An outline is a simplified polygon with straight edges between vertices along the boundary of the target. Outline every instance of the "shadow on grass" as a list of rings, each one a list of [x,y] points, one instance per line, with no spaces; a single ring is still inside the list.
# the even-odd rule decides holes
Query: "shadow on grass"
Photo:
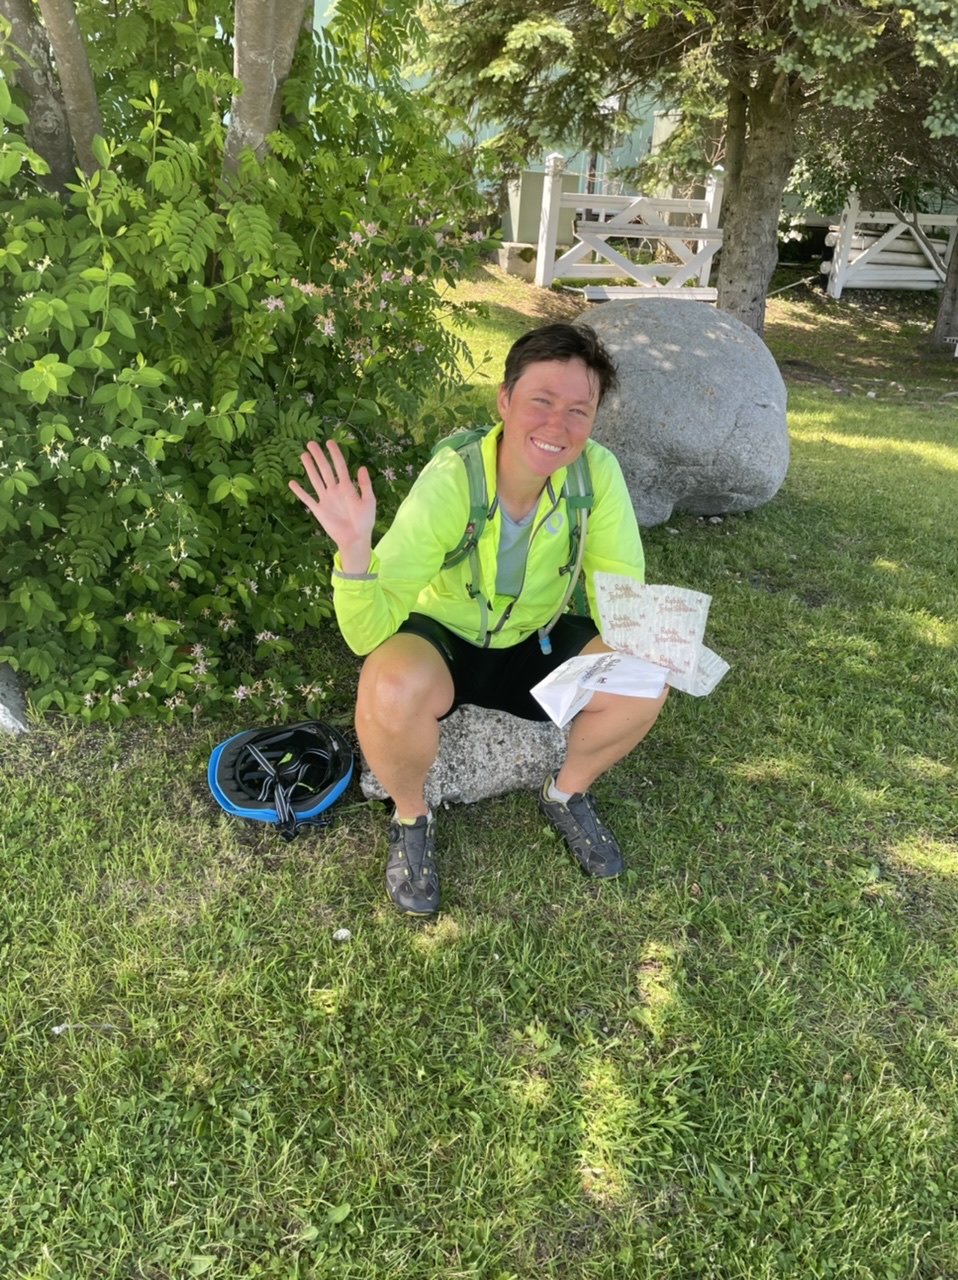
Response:
[[[485,267],[479,269],[468,282],[464,282],[463,291],[468,293],[470,300],[482,302],[500,315],[510,326],[519,325],[524,333],[531,325],[574,320],[587,306],[581,295],[574,292],[542,288],[506,275],[498,269]]]
[[[932,379],[947,378],[953,374],[947,356],[926,349],[935,323],[937,297],[908,295],[900,291],[868,291],[863,295],[850,292],[837,302],[818,290],[803,290],[800,296],[783,293],[770,299],[766,320],[766,341],[780,360],[797,359],[823,367],[831,377],[845,383],[856,378]]]

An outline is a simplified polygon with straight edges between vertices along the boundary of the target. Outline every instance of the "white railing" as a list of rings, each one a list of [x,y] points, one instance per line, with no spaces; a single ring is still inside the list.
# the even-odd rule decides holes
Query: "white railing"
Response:
[[[535,282],[544,287],[559,279],[606,279],[623,276],[634,283],[624,288],[585,288],[587,298],[653,293],[714,299],[716,291],[708,287],[713,256],[721,246],[722,232],[718,225],[722,194],[721,176],[710,176],[703,199],[680,199],[640,195],[607,195],[599,193],[570,193],[562,191],[563,156],[554,153],[546,159]],[[644,241],[667,248],[674,261],[633,262],[608,241]],[[564,209],[574,210],[574,243],[564,254],[556,258],[560,212]],[[687,225],[675,225],[669,220],[677,214],[689,220]],[[594,216],[586,219],[586,210]]]
[[[899,211],[862,211],[858,195],[853,195],[845,206],[837,228],[826,237],[826,244],[834,246],[833,258],[821,264],[821,272],[828,274],[827,293],[837,299],[845,288],[932,290],[941,287],[958,232],[958,215],[918,214],[906,221]],[[946,240],[928,235],[934,230],[947,231]]]

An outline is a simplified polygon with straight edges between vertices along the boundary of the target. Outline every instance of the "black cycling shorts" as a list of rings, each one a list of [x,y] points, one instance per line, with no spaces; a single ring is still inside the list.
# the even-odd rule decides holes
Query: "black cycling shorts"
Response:
[[[503,711],[528,720],[544,721],[549,718],[529,690],[564,661],[580,654],[582,649],[600,633],[591,619],[567,614],[559,618],[550,634],[552,653],[543,655],[536,632],[515,646],[496,649],[479,647],[463,639],[427,615],[412,613],[398,629],[399,633],[415,634],[429,641],[443,657],[454,683],[455,696],[451,711],[461,704],[470,704]]]

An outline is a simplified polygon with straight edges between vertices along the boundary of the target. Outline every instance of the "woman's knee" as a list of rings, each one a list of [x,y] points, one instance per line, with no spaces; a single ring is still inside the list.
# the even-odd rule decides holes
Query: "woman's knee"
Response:
[[[582,713],[600,714],[604,712],[609,719],[621,719],[626,721],[639,720],[649,724],[654,723],[665,704],[670,688],[666,685],[661,694],[655,697],[634,697],[622,694],[597,691],[583,709]]]
[[[357,699],[357,714],[366,718],[373,718],[387,724],[396,724],[422,714],[437,718],[447,712],[452,705],[454,690],[448,669],[441,657],[429,642],[415,636],[402,635],[394,637],[380,646],[368,656],[361,671]]]

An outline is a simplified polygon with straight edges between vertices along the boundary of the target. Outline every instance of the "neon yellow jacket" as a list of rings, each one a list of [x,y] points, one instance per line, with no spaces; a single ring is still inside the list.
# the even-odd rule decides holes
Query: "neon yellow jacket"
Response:
[[[472,575],[468,557],[445,571],[441,567],[446,554],[459,544],[470,514],[466,466],[454,448],[440,449],[421,472],[391,525],[374,550],[367,575],[344,575],[338,555],[334,559],[333,581],[335,614],[346,642],[355,653],[365,655],[393,634],[411,612],[425,613],[472,643],[481,643],[480,607],[466,589]],[[501,648],[513,646],[551,620],[562,600],[569,579],[559,572],[569,564],[569,540],[565,505],[560,496],[566,472],[563,467],[547,481],[533,521],[524,582],[518,597],[494,595],[501,521],[498,504],[477,545],[482,589],[488,604],[488,647]],[[597,617],[593,578],[596,571],[621,574],[644,582],[644,554],[630,496],[618,462],[610,451],[590,439],[585,446],[595,500],[588,518],[583,569],[592,614]],[[482,439],[481,448],[490,503],[495,492],[497,447],[502,430],[501,424]]]

